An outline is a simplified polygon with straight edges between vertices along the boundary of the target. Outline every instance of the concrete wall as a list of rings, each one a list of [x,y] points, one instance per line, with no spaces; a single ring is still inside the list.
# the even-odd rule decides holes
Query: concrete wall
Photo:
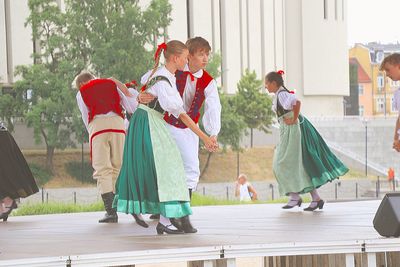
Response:
[[[25,64],[32,64],[33,60],[31,56],[33,52],[33,43],[31,39],[32,32],[30,27],[25,27],[24,25],[29,15],[29,9],[27,4],[28,0],[20,0],[16,1],[6,0],[0,0],[0,84],[12,84],[16,78],[13,73],[15,66]]]
[[[349,74],[346,31],[347,27],[346,5],[346,1],[342,1],[328,0],[326,8],[328,17],[324,18],[324,1],[316,0],[293,1],[285,0],[285,13],[286,17],[285,24],[286,67],[287,71],[286,79],[286,83],[289,88],[294,89],[302,102],[302,113],[308,116],[332,116],[332,114],[338,116],[343,114],[343,95],[349,95]]]

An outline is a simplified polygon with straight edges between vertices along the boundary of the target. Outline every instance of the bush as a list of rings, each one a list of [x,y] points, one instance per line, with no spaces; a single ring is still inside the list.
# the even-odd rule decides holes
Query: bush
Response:
[[[52,178],[52,174],[47,170],[39,165],[32,163],[28,163],[29,167],[33,175],[38,186],[38,187],[42,187],[45,184]]]
[[[86,183],[91,183],[93,184],[97,182],[93,179],[93,169],[90,163],[88,162],[84,162],[83,165],[83,174],[82,171],[82,162],[78,161],[73,161],[71,162],[67,162],[65,165],[66,172],[71,176],[80,181]]]

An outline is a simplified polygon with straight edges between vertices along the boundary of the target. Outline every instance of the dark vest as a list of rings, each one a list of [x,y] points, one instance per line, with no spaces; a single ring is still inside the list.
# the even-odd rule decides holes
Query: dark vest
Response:
[[[80,92],[83,100],[85,104],[88,108],[88,122],[91,122],[95,116],[101,114],[105,114],[109,112],[114,112],[123,118],[122,109],[120,105],[120,97],[118,93],[116,84],[112,80],[106,79],[95,79],[90,81],[84,85],[80,88]]]
[[[205,98],[204,91],[213,79],[204,69],[202,77],[198,78],[196,84],[196,89],[194,97],[189,110],[187,113],[194,122],[197,123],[200,117],[200,110]],[[176,77],[176,83],[177,89],[181,97],[183,97],[184,90],[186,85],[187,77],[189,74],[189,72],[177,71],[175,75]],[[178,128],[182,128],[183,129],[187,127],[183,122],[176,118],[171,114],[165,113],[164,120],[168,123]]]
[[[277,97],[277,105],[276,114],[278,118],[282,116],[287,113],[291,112],[293,110],[288,110],[284,109],[279,100],[279,94],[283,92],[291,93],[287,90],[280,90],[282,91],[278,92]]]

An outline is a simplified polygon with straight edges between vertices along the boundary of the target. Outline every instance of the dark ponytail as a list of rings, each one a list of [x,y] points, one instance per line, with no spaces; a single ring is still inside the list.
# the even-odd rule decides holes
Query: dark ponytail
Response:
[[[265,76],[265,80],[269,82],[277,82],[275,83],[279,86],[277,87],[283,87],[286,91],[291,92],[285,87],[282,75],[285,73],[281,70],[280,70],[276,72],[275,71],[271,72],[270,72]]]

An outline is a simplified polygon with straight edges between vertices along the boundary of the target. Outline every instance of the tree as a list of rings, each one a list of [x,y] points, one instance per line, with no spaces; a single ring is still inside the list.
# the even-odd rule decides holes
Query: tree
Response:
[[[234,151],[241,151],[240,141],[243,136],[246,132],[246,128],[247,126],[242,115],[243,114],[238,113],[236,105],[237,101],[237,96],[232,96],[222,93],[220,97],[222,109],[221,131],[220,131],[218,140],[223,146],[224,151],[228,146]]]
[[[221,65],[221,56],[220,52],[216,52],[212,54],[211,54],[209,58],[209,61],[206,67],[207,72],[213,77],[216,79],[221,75],[220,67]]]
[[[238,84],[238,91],[235,99],[236,113],[241,114],[247,126],[251,131],[251,147],[253,147],[253,129],[259,129],[267,133],[269,132],[269,128],[272,123],[273,114],[271,109],[272,103],[271,98],[266,94],[262,90],[262,81],[257,79],[256,73],[246,70],[244,74]]]
[[[123,81],[130,81],[133,79],[138,79],[153,65],[153,51],[149,51],[149,47],[156,48],[156,41],[161,37],[166,37],[164,29],[168,26],[171,20],[170,13],[172,8],[167,0],[152,0],[147,9],[143,10],[138,4],[139,0],[115,0],[103,1],[81,0],[66,0],[66,14],[69,24],[66,33],[71,43],[71,52],[73,57],[81,60],[84,67],[93,69],[98,76],[108,77],[113,76]]]
[[[75,147],[72,137],[74,132],[78,141],[87,140],[86,131],[80,118],[80,113],[76,107],[75,92],[71,89],[74,78],[84,69],[94,70],[98,76],[106,77],[113,76],[125,81],[132,80],[145,72],[152,64],[152,51],[148,51],[148,47],[155,44],[156,39],[165,35],[162,30],[169,24],[171,8],[167,0],[153,0],[144,12],[138,6],[138,0],[110,0],[106,1],[72,0],[65,0],[66,8],[64,14],[55,0],[29,0],[30,15],[27,20],[26,25],[32,26],[32,37],[38,45],[39,49],[33,56],[35,64],[31,66],[18,66],[15,73],[23,78],[15,84],[15,91],[17,95],[26,96],[28,89],[32,92],[30,99],[22,97],[18,98],[28,126],[33,127],[36,142],[44,141],[47,149],[46,166],[48,170],[53,170],[53,157],[55,149],[63,149],[70,146]],[[10,99],[1,97],[0,102],[0,108],[8,103]]]
[[[4,95],[0,95],[0,114],[1,114],[0,118],[4,119],[6,124],[9,131],[12,132],[14,131],[14,127],[13,118],[15,118],[18,114],[21,115],[19,107],[19,102],[15,101],[16,96],[14,97],[13,95],[9,94],[2,94]]]
[[[63,149],[69,146],[74,146],[71,136],[71,119],[73,116],[73,109],[70,108],[76,105],[73,91],[71,89],[71,83],[77,71],[75,62],[68,55],[68,41],[65,37],[65,33],[67,21],[65,16],[61,11],[55,1],[49,0],[30,0],[28,4],[30,9],[30,15],[27,20],[26,25],[32,26],[32,38],[38,42],[40,49],[33,56],[36,64],[29,66],[18,66],[15,73],[23,78],[15,83],[15,88],[17,95],[26,95],[29,89],[31,92],[31,98],[24,98],[20,99],[24,107],[25,119],[28,125],[34,129],[35,142],[39,143],[43,140],[46,145],[46,168],[51,171],[53,170],[53,159],[55,148]]]

